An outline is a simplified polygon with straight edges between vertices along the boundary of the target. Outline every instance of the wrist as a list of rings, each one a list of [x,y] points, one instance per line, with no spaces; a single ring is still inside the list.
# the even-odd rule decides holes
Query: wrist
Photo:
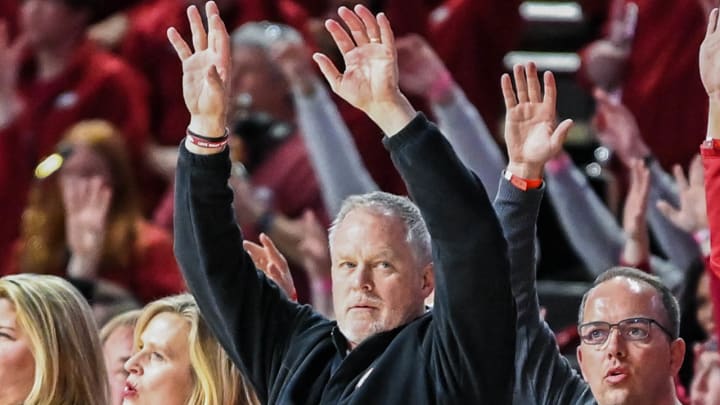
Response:
[[[406,98],[399,92],[392,100],[376,103],[368,109],[367,114],[383,132],[386,136],[391,137],[399,132],[408,125],[417,114],[417,112]]]
[[[211,117],[197,116],[191,116],[190,122],[187,128],[191,132],[207,138],[221,138],[225,136],[226,126],[225,119],[215,116]]]
[[[510,161],[506,169],[506,171],[510,172],[515,176],[525,179],[532,180],[541,180],[543,175],[543,165],[535,163],[522,163],[518,162]]]
[[[709,97],[708,121],[707,134],[706,139],[720,139],[720,100],[714,97]]]

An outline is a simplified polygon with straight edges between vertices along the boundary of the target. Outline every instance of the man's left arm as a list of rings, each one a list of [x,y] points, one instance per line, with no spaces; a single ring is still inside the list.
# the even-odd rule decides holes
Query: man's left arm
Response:
[[[444,394],[457,400],[461,398],[473,403],[509,403],[512,395],[515,314],[508,273],[509,266],[502,232],[484,188],[474,175],[464,167],[440,132],[412,107],[398,87],[397,55],[392,30],[384,14],[372,15],[365,7],[357,6],[354,13],[346,8],[340,8],[339,14],[349,28],[353,38],[337,22],[330,20],[325,25],[344,56],[345,70],[342,74],[325,55],[315,54],[314,58],[333,90],[352,105],[366,113],[388,137],[385,143],[427,222],[433,242],[436,273],[436,300],[433,329],[427,342],[433,354],[428,365],[441,380],[437,380],[438,387],[444,386]],[[498,269],[488,276],[479,270],[482,265]]]

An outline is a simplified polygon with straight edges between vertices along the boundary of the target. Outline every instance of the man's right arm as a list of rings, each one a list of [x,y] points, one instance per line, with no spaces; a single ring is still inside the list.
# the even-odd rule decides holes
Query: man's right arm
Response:
[[[194,53],[173,27],[168,32],[168,37],[183,63],[183,90],[185,101],[191,116],[189,131],[211,138],[204,146],[194,144],[199,138],[189,135],[180,149],[176,179],[175,214],[174,223],[175,253],[188,285],[213,332],[235,363],[252,382],[260,399],[266,401],[289,344],[295,333],[311,323],[323,322],[323,318],[314,314],[308,307],[302,307],[287,300],[282,291],[257,270],[242,246],[242,235],[236,223],[232,203],[233,194],[227,183],[230,173],[229,153],[222,143],[227,107],[227,86],[230,61],[229,38],[214,2],[207,2],[206,7],[209,28],[206,36],[198,10],[192,5],[188,11],[193,37]]]

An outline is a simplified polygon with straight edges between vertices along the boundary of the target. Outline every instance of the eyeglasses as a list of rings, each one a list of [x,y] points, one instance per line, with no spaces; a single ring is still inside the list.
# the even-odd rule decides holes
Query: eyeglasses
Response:
[[[589,345],[600,345],[605,343],[610,335],[612,328],[616,327],[618,330],[618,334],[628,341],[639,341],[647,339],[650,333],[651,325],[654,324],[672,340],[675,340],[674,336],[669,330],[653,319],[647,318],[629,318],[614,324],[606,322],[599,321],[582,324],[578,327],[579,334],[583,342]]]

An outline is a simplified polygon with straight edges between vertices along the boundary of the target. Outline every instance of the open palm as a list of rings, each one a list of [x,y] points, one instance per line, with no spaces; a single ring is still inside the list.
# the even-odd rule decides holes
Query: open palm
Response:
[[[183,72],[183,93],[185,102],[193,120],[199,120],[213,128],[218,127],[220,135],[225,126],[224,122],[226,113],[229,82],[230,50],[229,37],[222,21],[219,16],[219,12],[214,2],[207,2],[206,6],[209,28],[207,34],[202,23],[202,19],[197,8],[193,6],[188,9],[188,17],[192,33],[192,40],[194,52],[173,27],[168,30],[168,37],[179,57],[182,62]]]
[[[542,96],[536,68],[532,62],[525,67],[516,64],[513,71],[517,91],[513,91],[512,83],[508,74],[503,75],[501,83],[507,112],[506,117],[505,136],[510,162],[537,167],[541,167],[561,150],[563,142],[572,124],[571,120],[563,121],[559,126],[555,127],[556,113],[556,89],[554,77],[551,72],[546,72],[544,78],[546,95]]]

